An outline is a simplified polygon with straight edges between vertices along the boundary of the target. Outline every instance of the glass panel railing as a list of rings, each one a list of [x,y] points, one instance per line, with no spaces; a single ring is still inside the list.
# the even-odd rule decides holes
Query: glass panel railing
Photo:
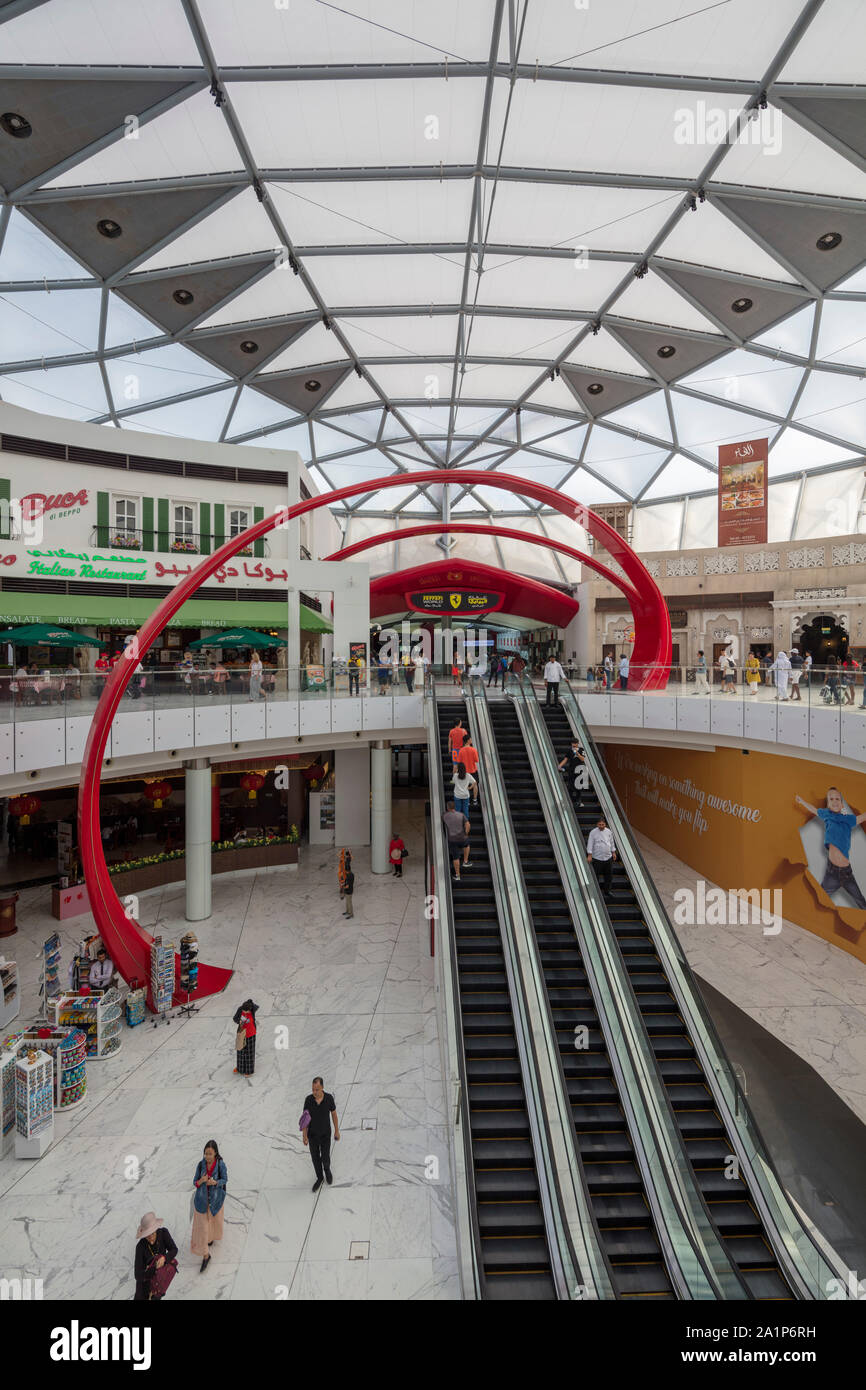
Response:
[[[440,1045],[445,1069],[446,1103],[450,1101],[447,1128],[454,1180],[455,1206],[454,1212],[463,1296],[468,1298],[470,1289],[477,1300],[482,1296],[481,1249],[468,1104],[468,1078],[463,1037],[452,900],[448,888],[450,866],[448,862],[442,817],[445,810],[445,796],[442,779],[435,689],[431,687],[424,707],[429,750],[430,850],[433,858],[438,968],[442,997]]]
[[[570,800],[566,795],[548,735],[530,682],[510,679],[508,689],[515,701],[531,765],[535,771],[551,838],[574,921],[585,969],[592,983],[597,1009],[623,1104],[632,1121],[636,1152],[640,1155],[648,1195],[661,1240],[667,1245],[670,1271],[684,1297],[694,1299],[720,1298],[742,1300],[749,1295],[711,1220],[688,1157],[622,957],[608,925],[595,876],[588,870],[582,840]]]
[[[464,682],[470,729],[479,755],[490,863],[497,866],[493,878],[523,1077],[541,1197],[554,1275],[561,1298],[613,1298],[613,1287],[589,1208],[575,1145],[573,1123],[561,1079],[558,1049],[535,953],[526,951],[530,914],[528,896],[522,873],[482,682],[476,677]],[[532,1018],[541,1024],[540,1046],[547,1061],[547,1073],[555,1079],[553,1087],[557,1105],[567,1104],[554,1117],[545,1106]],[[551,1148],[550,1123],[555,1121],[566,1145],[569,1173],[558,1172]],[[561,1184],[567,1177],[576,1209],[576,1221],[569,1221],[562,1208]],[[527,982],[520,960],[527,962],[533,978]],[[528,997],[531,984],[535,1006],[531,1010]],[[522,954],[517,940],[525,944]]]
[[[742,1165],[743,1172],[776,1255],[799,1297],[819,1300],[840,1295],[836,1291],[843,1264],[834,1265],[816,1245],[800,1219],[779,1180],[765,1144],[720,1041],[702,995],[655,886],[645,866],[631,829],[590,735],[577,698],[566,681],[559,694],[573,730],[583,745],[588,773],[599,798],[656,949],[729,1136]]]

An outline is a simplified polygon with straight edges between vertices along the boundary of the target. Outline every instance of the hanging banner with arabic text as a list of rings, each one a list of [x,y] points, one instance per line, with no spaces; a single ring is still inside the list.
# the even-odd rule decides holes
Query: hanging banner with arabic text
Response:
[[[718,476],[718,547],[737,545],[766,544],[768,536],[768,439],[765,438],[719,446]]]

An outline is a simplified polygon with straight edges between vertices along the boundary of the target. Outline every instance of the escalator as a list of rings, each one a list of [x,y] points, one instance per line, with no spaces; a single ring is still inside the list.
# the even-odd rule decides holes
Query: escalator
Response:
[[[468,1110],[484,1297],[496,1300],[552,1300],[557,1297],[548,1245],[501,936],[491,872],[482,800],[470,813],[470,868],[462,870],[462,882],[451,884],[461,1023],[466,1069]],[[445,800],[451,795],[452,768],[447,736],[456,716],[466,717],[463,703],[438,704],[437,719]]]
[[[753,1298],[769,1300],[791,1299],[792,1295],[770,1245],[747,1186],[741,1177],[726,1176],[734,1149],[713,1101],[713,1096],[625,868],[618,859],[614,866],[608,913],[695,1176],[712,1220]],[[562,705],[540,706],[558,760],[569,751],[574,732]],[[584,840],[603,812],[594,788],[588,787],[581,792],[582,808],[575,811]]]
[[[673,1299],[675,1294],[666,1268],[579,945],[516,712],[511,701],[492,701],[488,708],[529,902],[532,922],[585,1179],[594,1218],[617,1298]],[[582,1024],[589,1029],[589,1047],[583,1051],[575,1048],[575,1029]]]

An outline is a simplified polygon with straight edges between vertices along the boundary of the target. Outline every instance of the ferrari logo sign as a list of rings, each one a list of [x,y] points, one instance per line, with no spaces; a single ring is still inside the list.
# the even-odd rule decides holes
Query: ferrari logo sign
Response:
[[[417,592],[406,595],[407,606],[413,610],[432,614],[449,612],[463,616],[482,613],[500,608],[504,600],[504,596],[501,592],[465,590],[452,591],[447,589],[436,592]]]

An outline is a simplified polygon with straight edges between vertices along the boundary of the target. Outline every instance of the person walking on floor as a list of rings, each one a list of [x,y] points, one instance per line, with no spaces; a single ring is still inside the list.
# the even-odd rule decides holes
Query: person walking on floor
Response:
[[[136,1236],[137,1242],[135,1253],[134,1272],[136,1283],[134,1301],[158,1301],[162,1298],[177,1269],[176,1260],[178,1249],[161,1218],[151,1211],[142,1217]],[[165,1268],[167,1273],[160,1273]]]
[[[493,653],[490,658],[488,679],[487,684],[488,688],[493,684],[495,689],[500,667],[500,660],[497,654]]]
[[[394,877],[402,877],[402,861],[407,856],[408,852],[402,839],[398,833],[393,832],[389,847],[389,860],[393,868]]]
[[[260,698],[261,690],[263,667],[258,650],[253,650],[249,667],[249,701],[256,701]]]
[[[347,874],[351,869],[352,858],[350,848],[345,848],[341,850],[338,866],[338,880],[340,897],[343,898],[345,891],[345,879]]]
[[[564,672],[559,660],[551,656],[544,667],[543,677],[546,685],[546,704],[557,705],[559,684],[564,678]]]
[[[708,680],[708,671],[706,658],[703,650],[699,650],[697,654],[697,658],[695,670],[695,690],[693,693],[697,695],[710,695],[710,690]]]
[[[790,697],[792,701],[801,701],[800,684],[803,672],[804,660],[797,647],[793,647],[790,653],[789,658],[791,669],[790,673],[791,691]]]
[[[351,861],[349,861],[349,867],[346,869],[343,882],[342,894],[345,905],[343,916],[347,918],[353,918],[353,897],[355,876],[351,866]]]
[[[259,1007],[249,998],[241,1006],[233,1016],[233,1021],[237,1025],[235,1073],[250,1076],[255,1072],[256,1027],[255,1016]],[[238,1049],[237,1043],[242,1043]]]
[[[791,666],[787,653],[782,649],[777,655],[771,668],[775,673],[776,693],[776,700],[783,701],[788,701],[788,682]]]
[[[452,879],[460,883],[461,853],[463,857],[463,867],[471,867],[469,837],[471,826],[464,812],[457,809],[453,800],[449,800],[442,818],[446,831],[448,846],[448,855],[452,863]]]
[[[331,1121],[333,1116],[334,1141],[338,1142],[340,1138],[339,1124],[334,1097],[324,1089],[322,1076],[313,1078],[311,1093],[304,1100],[304,1111],[309,1117],[309,1123],[303,1129],[303,1144],[309,1147],[316,1177],[311,1191],[317,1192],[325,1180],[330,1186],[333,1181],[330,1159]]]
[[[211,1259],[210,1248],[223,1237],[224,1214],[223,1210],[227,1183],[227,1169],[215,1140],[209,1140],[205,1146],[202,1159],[197,1164],[194,1176],[194,1190],[191,1241],[191,1253],[201,1258],[200,1273],[204,1273]]]
[[[752,697],[757,697],[759,688],[761,681],[761,664],[759,658],[752,650],[746,660],[745,667],[745,676],[746,682],[749,692]]]
[[[623,654],[619,663],[619,682],[621,691],[628,691],[629,667],[629,659],[627,654]]]
[[[617,857],[615,844],[612,832],[607,826],[605,818],[602,816],[590,832],[587,843],[587,860],[591,863],[606,900],[610,894],[613,863]]]

